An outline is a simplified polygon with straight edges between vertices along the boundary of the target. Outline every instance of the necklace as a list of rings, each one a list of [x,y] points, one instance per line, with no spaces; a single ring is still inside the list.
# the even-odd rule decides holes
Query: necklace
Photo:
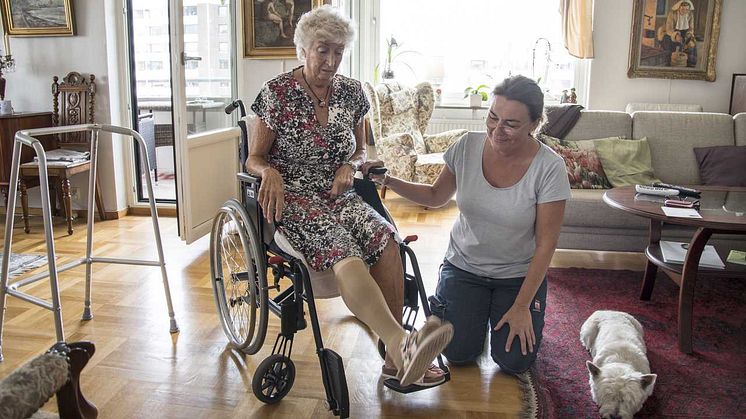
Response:
[[[307,86],[308,86],[311,93],[314,97],[318,103],[318,107],[324,108],[326,105],[326,99],[329,94],[329,87],[327,87],[326,94],[324,95],[324,99],[323,99],[316,95],[312,88],[308,82],[305,75],[304,69],[301,69],[301,71],[302,77]]]

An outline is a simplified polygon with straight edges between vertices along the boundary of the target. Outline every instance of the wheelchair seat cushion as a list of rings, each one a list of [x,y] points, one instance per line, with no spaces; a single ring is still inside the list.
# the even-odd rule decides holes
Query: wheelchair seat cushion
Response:
[[[332,269],[328,269],[324,271],[317,272],[309,267],[303,255],[292,247],[283,234],[276,230],[274,237],[274,243],[283,251],[301,261],[309,268],[310,280],[313,291],[314,298],[321,299],[338,297],[340,295]]]

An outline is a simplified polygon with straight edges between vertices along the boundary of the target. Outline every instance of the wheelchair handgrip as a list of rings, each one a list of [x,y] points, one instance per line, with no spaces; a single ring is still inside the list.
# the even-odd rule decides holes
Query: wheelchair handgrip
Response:
[[[224,109],[224,110],[226,114],[230,114],[239,106],[238,104],[239,100],[236,100],[227,105]]]
[[[261,182],[261,177],[255,176],[250,174],[246,172],[239,172],[238,174],[237,172],[237,177],[240,182],[244,182],[252,184],[260,184]]]
[[[364,179],[369,179],[369,175],[373,174],[374,175],[382,175],[386,173],[388,169],[385,167],[373,167],[369,169],[368,170],[367,174],[364,175]]]

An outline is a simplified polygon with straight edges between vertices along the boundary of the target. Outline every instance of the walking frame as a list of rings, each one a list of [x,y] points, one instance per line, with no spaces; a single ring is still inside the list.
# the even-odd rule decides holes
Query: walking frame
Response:
[[[4,256],[0,280],[0,363],[3,359],[2,350],[2,338],[7,296],[12,296],[50,310],[54,313],[54,321],[57,341],[64,342],[64,335],[58,281],[58,274],[84,264],[86,265],[86,275],[83,320],[92,320],[91,301],[92,263],[104,263],[149,266],[160,266],[170,321],[170,332],[175,333],[179,331],[175,318],[165,264],[152,181],[149,175],[145,176],[158,257],[158,261],[99,257],[93,257],[93,238],[94,206],[96,193],[97,151],[100,131],[131,137],[138,145],[146,174],[150,174],[150,168],[145,141],[141,135],[134,130],[117,126],[101,124],[82,124],[58,127],[23,130],[16,133],[13,150],[5,228]],[[85,257],[57,267],[51,214],[46,153],[40,141],[34,137],[46,135],[77,132],[91,131],[90,150],[91,168],[89,174],[87,212],[87,236]],[[44,229],[47,248],[48,272],[42,272],[10,284],[8,278],[15,210],[20,164],[21,150],[24,145],[34,149],[39,161],[39,171]],[[52,302],[22,292],[20,288],[49,277]]]

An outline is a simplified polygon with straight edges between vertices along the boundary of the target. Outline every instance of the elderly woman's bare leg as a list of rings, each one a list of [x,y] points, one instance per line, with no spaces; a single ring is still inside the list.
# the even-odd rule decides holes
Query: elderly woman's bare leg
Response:
[[[343,300],[352,313],[362,321],[379,336],[388,348],[399,348],[406,334],[401,325],[401,321],[394,317],[389,309],[379,286],[371,275],[362,259],[355,257],[348,257],[336,263],[332,268],[334,272],[338,287]],[[399,350],[389,350],[398,369],[402,367],[402,358]],[[398,316],[401,317],[401,308]]]
[[[381,291],[390,311],[396,320],[400,320],[402,315],[404,295],[404,276],[401,256],[400,258],[399,247],[395,240],[390,238],[378,261],[370,267],[370,273],[378,285]]]

